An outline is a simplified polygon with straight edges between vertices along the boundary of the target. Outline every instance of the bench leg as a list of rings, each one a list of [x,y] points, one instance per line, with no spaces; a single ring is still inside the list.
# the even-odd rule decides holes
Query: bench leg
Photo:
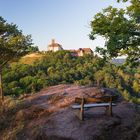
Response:
[[[109,107],[107,105],[105,108],[105,114],[108,115],[108,113]]]
[[[109,107],[109,116],[112,116],[112,102],[110,102]]]
[[[84,119],[84,112],[81,111],[81,110],[77,110],[74,112],[75,114],[78,118],[79,119],[83,121]]]
[[[84,119],[84,109],[81,109],[79,115],[79,119],[83,121]]]
[[[105,107],[106,109],[105,110],[105,114],[110,115],[108,116],[113,116],[112,109],[112,105],[109,105],[109,107]]]
[[[82,98],[81,109],[80,110],[79,119],[83,121],[84,119],[84,98]]]

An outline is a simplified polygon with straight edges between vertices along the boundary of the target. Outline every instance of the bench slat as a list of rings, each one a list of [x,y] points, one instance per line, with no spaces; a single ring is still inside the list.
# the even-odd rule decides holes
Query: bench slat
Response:
[[[106,102],[110,102],[110,100],[115,101],[116,101],[118,97],[116,96],[102,96],[104,97],[96,98],[91,97],[85,98],[84,99],[84,103],[95,103],[100,102],[98,103],[102,102],[105,103]],[[75,99],[75,103],[77,103],[81,104],[82,100],[82,98],[76,97]]]
[[[84,108],[88,108],[97,107],[105,107],[110,105],[110,103],[95,103],[97,104],[94,103],[92,104],[84,104]],[[81,105],[72,105],[72,108],[75,109],[80,109],[81,107]],[[112,106],[116,106],[116,104],[114,103],[112,103]]]

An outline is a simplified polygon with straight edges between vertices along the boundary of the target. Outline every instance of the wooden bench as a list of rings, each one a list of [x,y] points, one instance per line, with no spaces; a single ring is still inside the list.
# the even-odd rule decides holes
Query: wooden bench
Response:
[[[115,102],[114,104],[113,102],[117,100],[118,97],[116,96],[102,96],[104,97],[96,98],[75,98],[75,103],[77,103],[76,105],[72,105],[72,108],[75,109],[80,109],[80,112],[78,112],[78,116],[80,120],[84,120],[84,109],[88,108],[99,107],[105,107],[106,109],[106,114],[107,112],[109,116],[112,116],[112,106],[116,106]]]

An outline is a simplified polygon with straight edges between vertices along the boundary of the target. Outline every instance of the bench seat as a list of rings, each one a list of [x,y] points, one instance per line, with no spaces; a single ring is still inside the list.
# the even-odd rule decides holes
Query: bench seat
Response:
[[[84,110],[89,108],[98,107],[105,107],[106,109],[106,113],[110,116],[112,116],[112,107],[117,105],[113,102],[116,101],[117,97],[118,96],[102,96],[104,97],[97,98],[91,97],[87,98],[81,97],[83,98],[76,97],[75,99],[75,103],[77,103],[71,106],[73,110],[74,109],[78,109],[79,110],[78,113],[79,111],[78,115],[77,115],[80,120],[84,120]]]
[[[86,108],[99,107],[106,107],[110,105],[110,103],[92,103],[90,104],[84,104],[84,106],[82,107]],[[75,109],[80,109],[81,107],[81,105],[72,105],[72,108]],[[116,104],[114,103],[112,103],[112,106],[116,106]]]

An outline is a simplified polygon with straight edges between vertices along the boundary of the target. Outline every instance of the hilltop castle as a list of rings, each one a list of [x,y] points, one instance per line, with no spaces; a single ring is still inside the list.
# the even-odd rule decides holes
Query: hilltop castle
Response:
[[[60,44],[56,43],[55,44],[55,39],[52,39],[51,45],[50,43],[48,46],[48,51],[52,51],[55,52],[61,50],[63,50],[62,46]]]
[[[91,54],[94,52],[89,48],[80,48],[77,50],[67,50],[70,51],[73,56],[83,56],[85,54]],[[60,50],[64,50],[62,46],[63,45],[61,45],[57,43],[56,43],[54,39],[53,38],[51,44],[48,45],[48,51],[50,51],[55,52]]]

